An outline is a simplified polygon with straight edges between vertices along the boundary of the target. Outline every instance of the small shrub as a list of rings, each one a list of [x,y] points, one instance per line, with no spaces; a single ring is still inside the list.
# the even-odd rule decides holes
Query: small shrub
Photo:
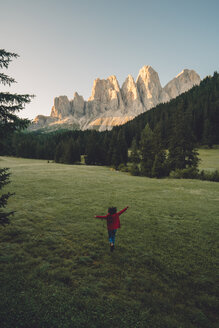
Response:
[[[195,168],[189,167],[191,168],[179,169],[174,170],[176,171],[171,171],[169,176],[170,178],[181,179],[197,179],[198,177],[198,170]]]
[[[211,181],[215,182],[219,182],[219,171],[217,170],[216,170],[212,172],[210,172],[202,170],[199,174],[198,177],[201,180]]]
[[[140,171],[138,165],[134,163],[131,167],[130,174],[131,172],[131,175],[135,176],[139,176],[140,175]]]
[[[127,166],[125,164],[121,163],[118,167],[118,170],[122,172],[129,172],[129,170]]]
[[[202,170],[200,173],[196,168],[187,168],[185,169],[176,169],[175,171],[171,171],[169,176],[170,178],[179,179],[198,179],[202,180],[207,181],[219,182],[219,171],[217,170],[210,172],[211,171],[206,171]]]

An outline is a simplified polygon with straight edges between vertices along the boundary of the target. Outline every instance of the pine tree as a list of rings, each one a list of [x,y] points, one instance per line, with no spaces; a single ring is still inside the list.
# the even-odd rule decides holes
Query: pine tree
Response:
[[[152,169],[155,156],[154,149],[154,136],[153,132],[150,127],[148,123],[145,128],[142,132],[140,143],[140,148],[141,160],[140,165],[141,171],[141,175],[151,177],[152,175]]]
[[[161,178],[167,175],[166,162],[166,155],[165,151],[161,149],[155,156],[154,162],[152,168],[152,177]]]
[[[172,134],[169,145],[168,164],[170,170],[190,168],[197,168],[199,160],[198,158],[198,154],[196,150],[196,145],[195,140],[190,123],[191,122],[190,117],[179,112],[175,117],[173,131],[172,129]]]
[[[153,137],[154,155],[155,155],[151,173],[152,177],[161,178],[169,174],[168,173],[166,158],[166,152],[164,148],[164,144],[162,136],[163,136],[162,129],[163,129],[162,122],[159,122],[156,126],[153,132]]]
[[[132,164],[131,163],[131,167],[130,171],[131,175],[137,176],[140,175],[139,165],[138,165],[140,161],[139,152],[137,147],[137,143],[135,138],[134,138],[131,145],[131,151],[130,160]]]
[[[112,137],[110,142],[108,154],[108,162],[112,165],[117,169],[120,164],[126,164],[128,160],[128,148],[125,137],[124,130],[119,130],[119,131],[115,129],[112,133]]]
[[[117,169],[119,165],[120,163],[121,165],[121,159],[120,148],[116,142],[114,145],[113,143],[113,148],[111,160],[111,164]]]
[[[59,142],[57,146],[56,147],[55,152],[54,159],[56,163],[60,163],[62,162],[63,154],[63,149],[64,145],[63,147],[63,142]]]
[[[0,92],[0,149],[3,145],[4,141],[8,136],[14,132],[26,128],[30,122],[26,119],[22,119],[18,117],[15,113],[23,109],[25,104],[30,102],[32,96],[28,95],[24,95],[12,94],[8,92]],[[4,225],[9,223],[9,216],[13,213],[3,211],[3,209],[7,204],[8,199],[12,194],[10,193],[0,195],[0,224]],[[17,54],[5,51],[4,49],[0,49],[0,69],[4,68],[7,69],[9,65],[13,58],[17,58],[19,56]],[[4,185],[9,183],[9,175],[8,169],[0,169],[0,190]],[[15,80],[3,73],[0,73],[0,83],[10,86],[13,83],[15,83]]]
[[[140,162],[139,154],[138,151],[136,139],[134,138],[131,145],[131,151],[130,160],[132,163],[136,163],[136,164]]]
[[[80,149],[80,145],[78,141],[75,141],[74,144],[74,163],[77,162],[81,162],[81,156]]]
[[[63,156],[62,161],[67,164],[72,164],[80,161],[80,155],[79,150],[76,144],[72,138],[68,140],[64,143]]]
[[[120,153],[120,163],[126,164],[128,160],[128,148],[125,136],[124,130],[119,130],[118,136],[117,143],[118,152]]]
[[[120,157],[120,148],[118,144],[118,138],[116,129],[115,128],[112,132],[112,133],[109,145],[109,149],[107,155],[107,161],[109,165],[113,165],[116,169],[118,167],[121,162]]]
[[[213,138],[212,131],[212,127],[209,119],[207,119],[204,121],[203,138],[202,137],[203,144],[208,145],[209,148],[212,148],[213,144]]]
[[[10,215],[14,213],[12,212],[4,212],[3,209],[7,204],[8,198],[13,195],[13,194],[9,192],[6,194],[2,194],[0,197],[0,223],[1,225],[5,225],[10,223],[9,218]],[[1,169],[0,170],[0,190],[7,184],[9,183],[9,175],[10,177],[9,169],[5,168]]]

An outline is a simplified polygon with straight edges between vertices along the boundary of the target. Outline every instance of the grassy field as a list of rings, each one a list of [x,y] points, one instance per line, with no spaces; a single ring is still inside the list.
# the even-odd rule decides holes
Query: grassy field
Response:
[[[200,149],[198,150],[199,154],[199,156],[201,160],[199,164],[199,168],[202,170],[207,170],[212,171],[216,169],[219,170],[219,146],[214,147],[216,148],[210,149]]]
[[[17,194],[10,198],[7,209],[16,211],[10,225],[4,228],[0,226],[0,282],[1,286],[0,315],[1,328],[27,327],[48,328],[59,327],[94,328],[98,327],[179,328],[216,328],[218,319],[217,310],[217,278],[219,199],[219,183],[195,180],[153,179],[132,176],[103,167],[85,166],[74,166],[50,163],[46,161],[0,157],[0,167],[10,167],[12,172],[11,183],[4,190],[12,190]],[[94,215],[104,215],[108,207],[114,205],[120,210],[129,204],[130,208],[121,217],[121,228],[117,233],[115,253],[110,253],[105,222],[93,218]],[[207,163],[203,157],[202,168],[211,168],[213,159]]]

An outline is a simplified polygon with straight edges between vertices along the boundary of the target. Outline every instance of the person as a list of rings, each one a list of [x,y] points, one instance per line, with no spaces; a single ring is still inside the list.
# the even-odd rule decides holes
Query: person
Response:
[[[120,228],[120,221],[119,216],[126,211],[129,207],[128,206],[122,210],[118,212],[116,207],[110,207],[108,210],[108,214],[104,216],[98,216],[96,215],[93,217],[97,218],[106,219],[107,221],[107,226],[109,239],[110,245],[110,250],[112,253],[115,247],[115,237],[117,229]]]

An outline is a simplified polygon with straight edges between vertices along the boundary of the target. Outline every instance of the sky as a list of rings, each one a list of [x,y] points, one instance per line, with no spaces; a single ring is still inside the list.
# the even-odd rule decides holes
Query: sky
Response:
[[[161,85],[164,86],[185,68],[194,69],[202,79],[208,75],[213,75],[214,71],[219,71],[219,22],[218,18],[219,6],[218,0],[115,0],[0,0],[0,48],[19,54],[19,58],[13,60],[8,69],[2,72],[14,78],[18,82],[10,87],[0,85],[1,91],[22,94],[34,94],[35,97],[18,116],[32,119],[38,115],[50,115],[53,104],[54,98],[61,95],[67,95],[69,99],[73,99],[74,93],[78,92],[86,101],[91,95],[93,82],[96,78],[105,79],[111,75],[116,75],[121,87],[129,73],[136,79],[139,71],[143,65],[151,65],[159,75]]]

